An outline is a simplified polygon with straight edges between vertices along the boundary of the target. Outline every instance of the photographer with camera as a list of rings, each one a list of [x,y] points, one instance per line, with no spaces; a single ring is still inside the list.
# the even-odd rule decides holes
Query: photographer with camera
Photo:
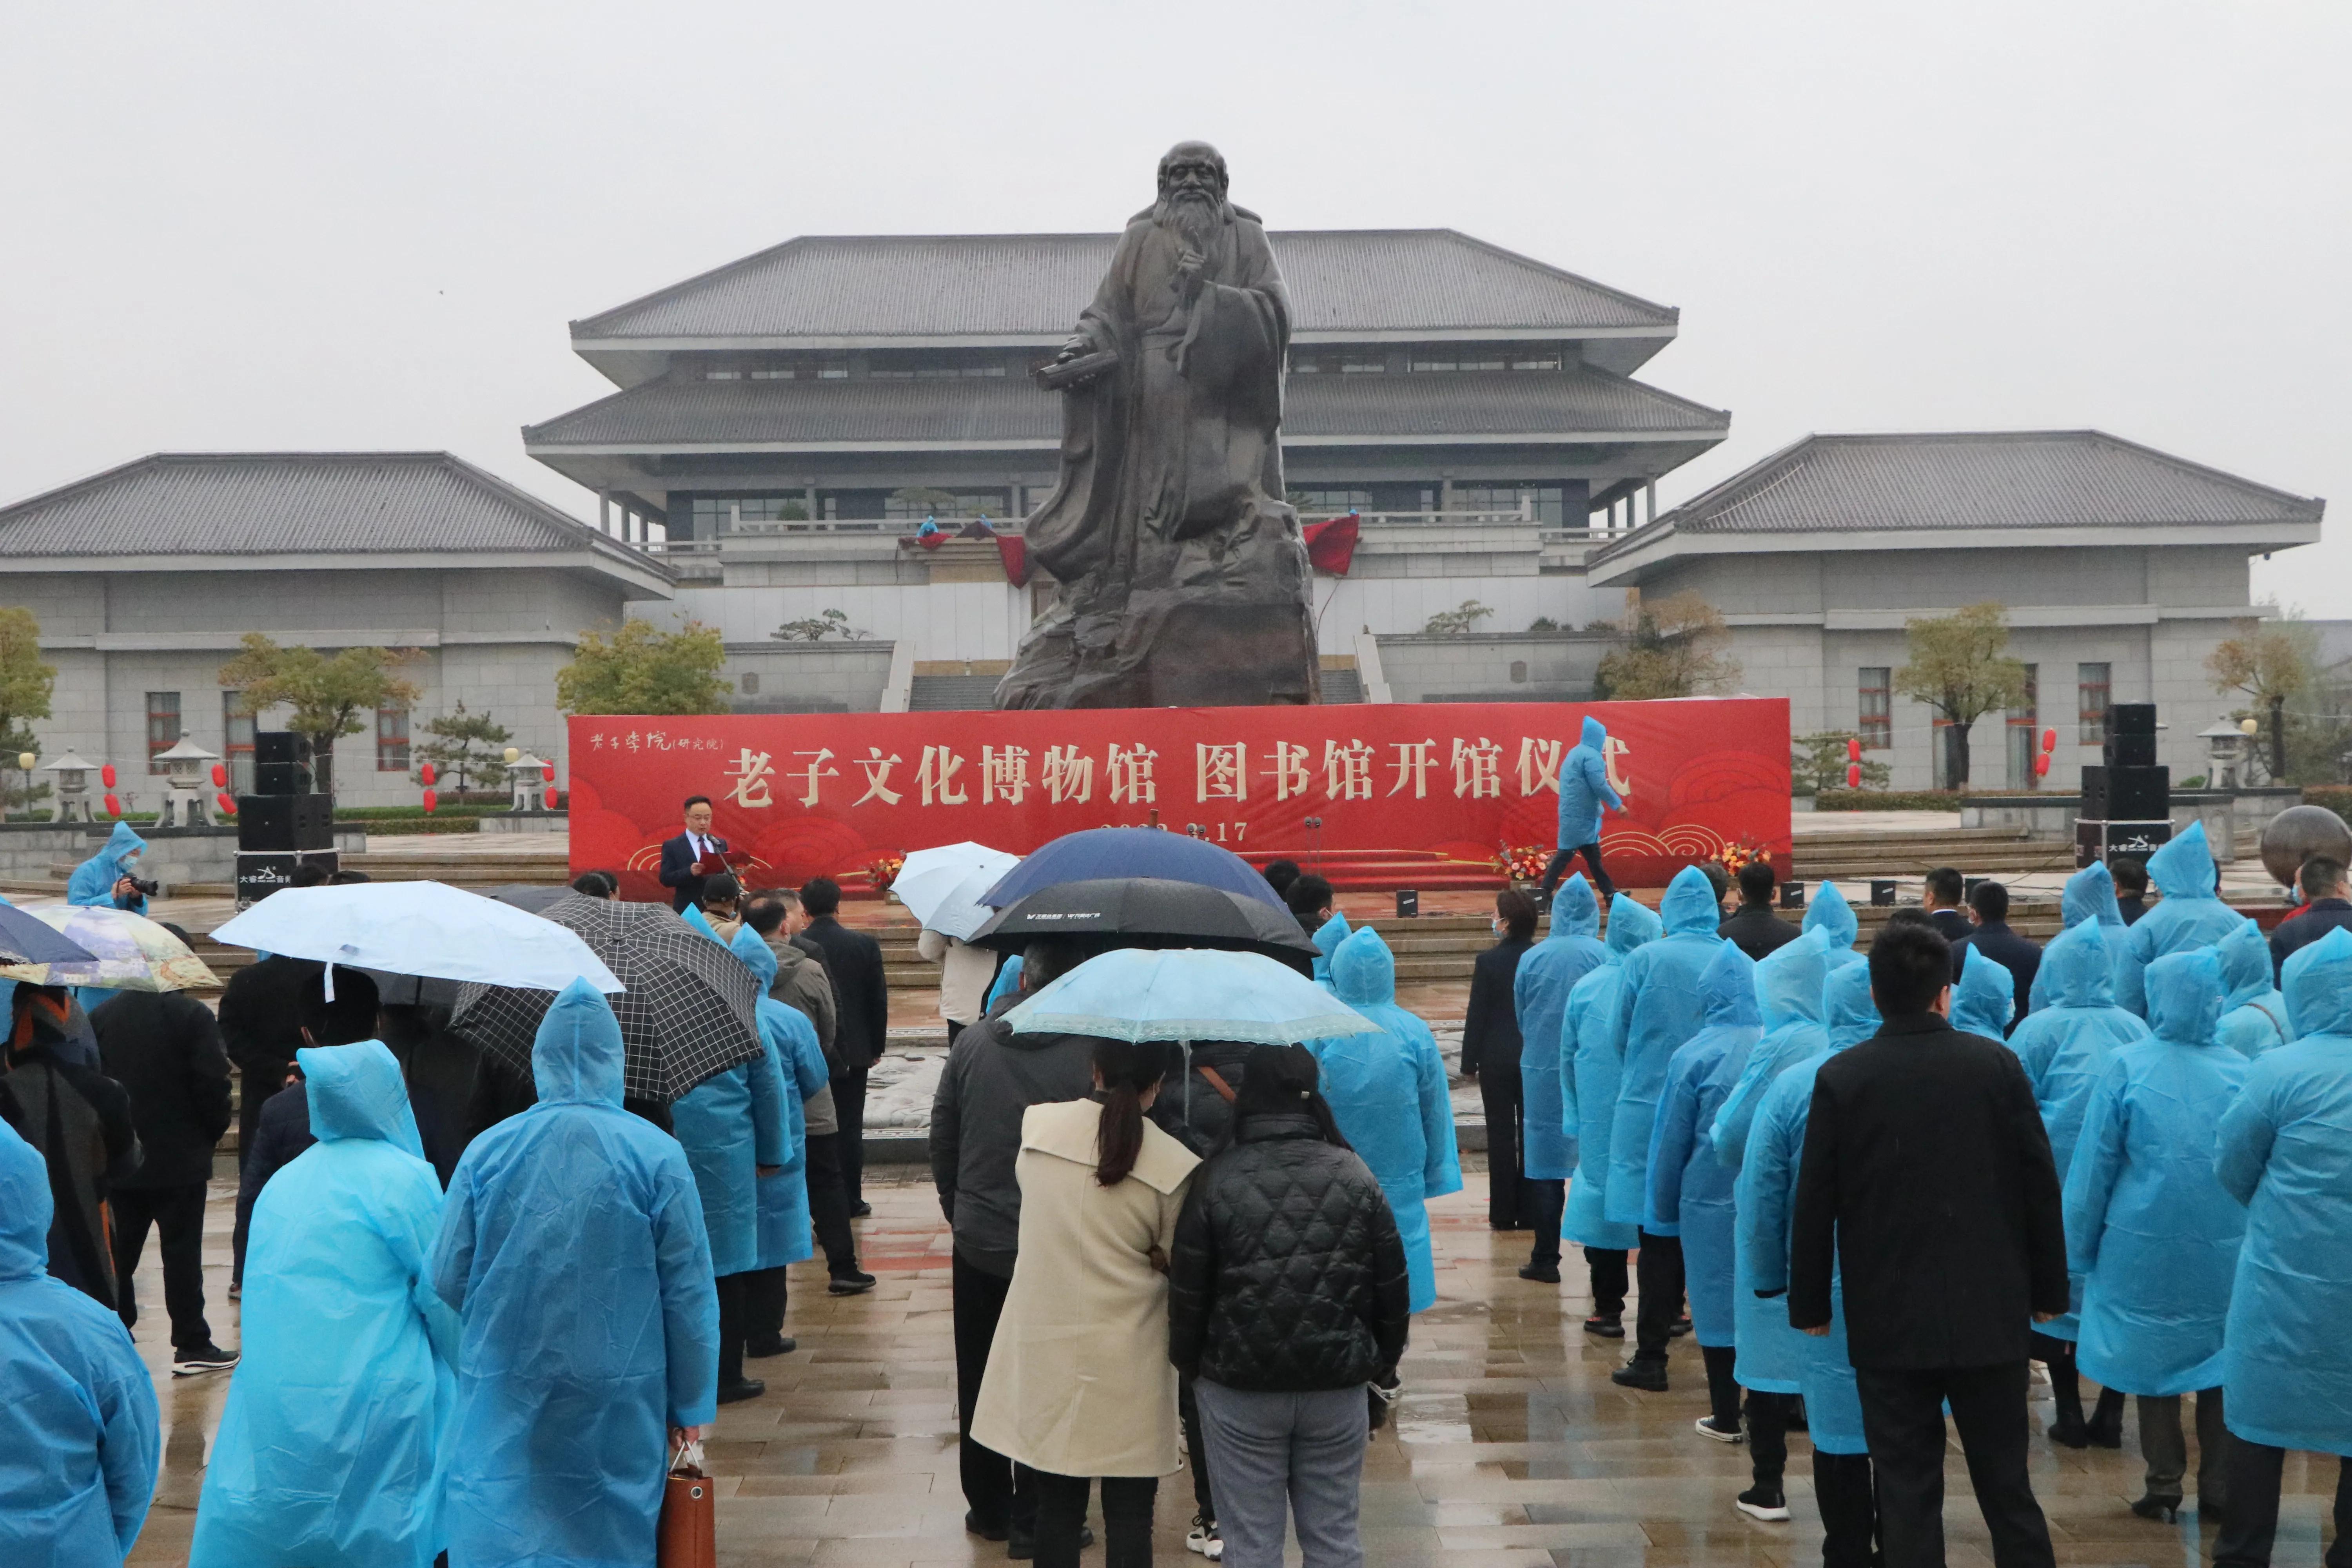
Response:
[[[157,882],[141,879],[135,872],[147,843],[125,823],[117,822],[104,847],[75,868],[68,884],[67,900],[72,906],[108,907],[145,914],[148,898],[160,892]]]

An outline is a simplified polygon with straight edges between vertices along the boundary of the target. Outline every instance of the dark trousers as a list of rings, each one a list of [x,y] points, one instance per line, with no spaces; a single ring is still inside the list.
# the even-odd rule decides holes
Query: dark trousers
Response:
[[[745,1297],[745,1338],[751,1344],[767,1344],[781,1336],[788,1304],[788,1271],[783,1266],[750,1271],[743,1275]]]
[[[808,1136],[805,1176],[814,1235],[826,1259],[829,1276],[838,1278],[859,1272],[855,1238],[850,1226],[840,1167],[842,1136],[837,1132]]]
[[[1015,1536],[1033,1536],[1038,1527],[1037,1474],[973,1440],[971,1428],[991,1347],[1012,1280],[974,1266],[960,1251],[951,1258],[951,1300],[959,1405],[960,1479],[974,1523],[992,1531],[1002,1529]],[[1085,1501],[1082,1483],[1078,1504],[1082,1515]],[[1070,1555],[1074,1561],[1076,1552],[1074,1529]]]
[[[1582,1249],[1587,1265],[1595,1314],[1603,1317],[1622,1317],[1628,1289],[1628,1253],[1626,1249],[1596,1248],[1588,1247]]]
[[[151,1223],[158,1232],[166,1309],[171,1321],[171,1340],[174,1350],[205,1347],[212,1340],[205,1313],[201,1250],[206,1189],[202,1182],[165,1187],[113,1189],[108,1200],[113,1225],[112,1247],[118,1310],[127,1330],[139,1319],[132,1283]]]
[[[1856,1369],[1864,1432],[1877,1481],[1881,1532],[1886,1568],[1941,1568],[1946,1560],[1942,1517],[1946,1431],[1942,1406],[1948,1400],[1979,1507],[1990,1531],[1996,1568],[2052,1568],[2053,1554],[2045,1518],[2033,1494],[2028,1473],[2027,1363],[2021,1361],[1980,1367],[1915,1370]]]
[[[1636,1361],[1664,1363],[1675,1323],[1679,1318],[1685,1297],[1685,1279],[1683,1253],[1678,1237],[1659,1236],[1641,1231],[1635,1266],[1639,1292],[1636,1325]]]
[[[1187,1450],[1187,1460],[1192,1469],[1197,1514],[1203,1522],[1215,1522],[1218,1518],[1208,1471],[1207,1455],[1199,1415],[1193,1378],[1180,1373],[1179,1391],[1179,1415]]]
[[[1533,1233],[1530,1264],[1557,1268],[1561,1259],[1560,1229],[1564,1212],[1566,1180],[1528,1179],[1521,1183],[1527,1226]]]
[[[1737,1380],[1735,1346],[1710,1347],[1701,1346],[1701,1352],[1708,1386],[1711,1417],[1719,1430],[1738,1430],[1741,1416],[1741,1392]]]
[[[1777,1493],[1783,1491],[1787,1458],[1787,1433],[1796,1401],[1796,1395],[1751,1391],[1746,1395],[1746,1415],[1753,1481],[1757,1486]]]
[[[1870,1456],[1828,1454],[1815,1449],[1812,1459],[1814,1488],[1823,1528],[1822,1568],[1872,1568],[1877,1525],[1877,1504]]]
[[[1100,1481],[1105,1528],[1105,1568],[1146,1568],[1152,1559],[1151,1529],[1158,1480],[1156,1477],[1105,1477]],[[1035,1561],[1038,1568],[1078,1568],[1082,1528],[1092,1479],[1036,1472],[1038,1496]]]
[[[2232,1436],[2229,1441],[2227,1511],[2213,1551],[2214,1568],[2266,1568],[2271,1561],[2279,1510],[2285,1450],[2249,1442]],[[2341,1458],[2333,1507],[2335,1539],[2322,1559],[2326,1568],[2352,1568],[2352,1458]]]
[[[718,1386],[721,1392],[743,1381],[743,1352],[747,1324],[747,1271],[718,1277],[715,1281],[719,1323]]]
[[[868,1082],[868,1069],[863,1067],[833,1077],[831,1080],[839,1128],[838,1163],[841,1188],[847,1210],[855,1211],[864,1201],[862,1195],[864,1110]]]
[[[1572,860],[1580,855],[1583,858],[1599,897],[1604,903],[1612,897],[1615,889],[1602,865],[1600,844],[1596,842],[1575,847],[1560,846],[1548,864],[1541,884],[1541,891],[1548,900],[1559,882],[1564,878]]]
[[[2141,1446],[2146,1467],[2145,1486],[2147,1496],[2178,1501],[2182,1498],[2188,1458],[2180,1395],[2166,1396],[2136,1396]],[[2195,1394],[2195,1421],[2200,1448],[2197,1491],[2200,1511],[2221,1515],[2229,1508],[2228,1461],[2230,1440],[2224,1424],[2223,1390],[2216,1385]]]
[[[1522,1081],[1518,1061],[1481,1062],[1478,1083],[1486,1125],[1490,1227],[1498,1230],[1520,1229],[1527,1222],[1523,1184]]]

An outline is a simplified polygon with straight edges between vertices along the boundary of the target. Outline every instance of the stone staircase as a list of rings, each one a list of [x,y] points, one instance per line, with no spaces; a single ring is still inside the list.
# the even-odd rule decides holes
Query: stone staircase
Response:
[[[1969,875],[2013,875],[2034,871],[2071,872],[2074,868],[2072,841],[2032,837],[2021,830],[2003,828],[1954,829],[1922,832],[1893,832],[1859,829],[1800,834],[1795,837],[1792,876],[1808,883],[1832,879],[1846,883],[1865,883],[1871,878],[1916,878],[1934,868],[1949,865]]]

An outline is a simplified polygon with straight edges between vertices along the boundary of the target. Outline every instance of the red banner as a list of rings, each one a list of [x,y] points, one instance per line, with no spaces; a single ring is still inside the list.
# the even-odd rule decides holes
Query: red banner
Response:
[[[1023,854],[1064,833],[1101,826],[1148,826],[1197,833],[1258,861],[1287,856],[1351,886],[1493,886],[1497,847],[1554,844],[1560,762],[1590,712],[1609,727],[1608,766],[1630,809],[1607,816],[1601,845],[1613,879],[1630,886],[1660,887],[1681,867],[1745,843],[1786,866],[1790,849],[1789,707],[1784,699],[1701,699],[1656,702],[1349,705],[1254,708],[670,717],[576,716],[570,722],[572,868],[621,871],[625,898],[658,899],[659,843],[679,832],[683,799],[703,794],[714,803],[717,834],[750,855],[749,885],[793,885],[812,875],[856,876],[879,858],[967,839]]]

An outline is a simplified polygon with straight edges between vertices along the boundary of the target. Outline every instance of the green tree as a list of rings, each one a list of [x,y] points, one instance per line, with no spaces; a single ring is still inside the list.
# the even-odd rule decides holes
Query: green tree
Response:
[[[1472,631],[1478,621],[1492,616],[1495,611],[1474,599],[1464,601],[1454,608],[1432,615],[1425,623],[1423,635],[1461,635]]]
[[[665,632],[646,620],[629,619],[608,637],[592,629],[582,634],[573,659],[557,672],[557,700],[564,711],[580,714],[687,714],[727,712],[731,683],[719,677],[726,655],[719,630],[691,620],[677,632]]]
[[[2026,665],[2006,653],[2009,631],[2004,606],[1988,602],[1965,606],[1948,616],[1906,620],[1907,662],[1893,674],[1893,689],[1927,705],[1948,721],[1945,733],[1947,787],[1965,789],[1969,780],[1969,728],[1983,714],[2022,705],[2028,688]]]
[[[861,640],[869,635],[865,629],[850,626],[846,614],[838,608],[828,608],[814,616],[782,623],[771,635],[772,638],[785,641],[820,641],[829,635],[837,635],[848,641]]]
[[[461,796],[478,773],[488,771],[512,735],[507,728],[496,722],[490,712],[470,713],[461,700],[451,713],[438,716],[425,726],[425,733],[434,738],[416,746],[416,758],[431,763],[452,782],[453,790]]]
[[[1797,794],[1805,795],[1845,788],[1850,742],[1857,737],[1850,731],[1827,731],[1793,737],[1792,745],[1792,777]],[[1892,769],[1887,763],[1865,759],[1861,762],[1861,788],[1874,790],[1886,788],[1891,782]]]
[[[1685,591],[1655,600],[1643,599],[1619,630],[1625,645],[1602,657],[1595,675],[1595,694],[1600,698],[1629,700],[1679,698],[1723,692],[1740,680],[1741,667],[1729,657],[1730,631],[1718,612],[1699,594]]]
[[[20,607],[0,608],[0,773],[16,772],[19,754],[40,750],[30,721],[49,718],[57,668],[40,658],[38,620],[30,610]],[[0,789],[0,815],[7,808],[28,805],[50,793],[47,785],[21,784]]]
[[[332,749],[337,739],[366,731],[377,709],[412,707],[421,694],[418,687],[394,671],[423,658],[417,650],[365,647],[342,648],[330,655],[308,647],[281,647],[265,634],[251,631],[241,639],[243,651],[218,670],[218,684],[236,690],[238,712],[256,716],[281,704],[293,710],[287,728],[310,737],[314,750],[314,776],[318,793],[332,795]]]
[[[910,510],[919,509],[934,517],[956,515],[960,503],[954,493],[926,487],[904,487],[892,492],[891,499]]]
[[[2293,617],[2271,622],[2240,622],[2236,635],[2215,646],[2205,664],[2216,692],[2241,692],[2251,700],[2255,716],[2266,724],[2269,742],[2269,774],[2273,781],[2284,782],[2290,774],[2287,701],[2318,687],[2316,636],[2311,628]]]

